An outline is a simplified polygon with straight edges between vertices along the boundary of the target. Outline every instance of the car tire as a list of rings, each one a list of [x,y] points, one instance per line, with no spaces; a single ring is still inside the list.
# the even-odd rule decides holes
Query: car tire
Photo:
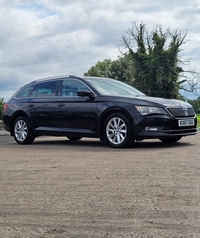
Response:
[[[121,148],[128,147],[132,144],[133,144],[134,140],[133,132],[129,121],[128,120],[122,113],[113,113],[106,119],[104,127],[104,135],[107,142],[111,147],[117,148]]]
[[[30,144],[34,141],[35,137],[31,132],[30,127],[30,125],[28,121],[25,117],[21,116],[15,120],[13,127],[13,133],[15,141],[19,144]]]
[[[176,136],[178,137],[168,138],[159,138],[160,141],[164,143],[174,143],[178,141],[183,137],[181,136]]]
[[[68,139],[73,141],[77,141],[81,139],[82,139],[82,137],[78,137],[77,135],[77,137],[73,136],[67,136]]]

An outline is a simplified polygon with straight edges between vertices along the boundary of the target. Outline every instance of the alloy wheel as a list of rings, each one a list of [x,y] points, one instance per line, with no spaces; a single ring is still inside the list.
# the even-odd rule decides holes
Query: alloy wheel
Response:
[[[113,144],[117,145],[123,143],[127,135],[127,127],[125,122],[119,117],[114,117],[110,119],[111,120],[107,123],[106,130],[106,134],[109,141]]]
[[[25,121],[21,119],[22,120],[18,120],[15,125],[14,129],[14,133],[16,138],[19,142],[22,142],[26,140],[28,133],[28,129],[27,125]]]
[[[15,120],[13,129],[13,133],[15,141],[19,144],[29,144],[33,142],[35,138],[35,136],[31,131],[29,122],[25,117],[21,116]]]

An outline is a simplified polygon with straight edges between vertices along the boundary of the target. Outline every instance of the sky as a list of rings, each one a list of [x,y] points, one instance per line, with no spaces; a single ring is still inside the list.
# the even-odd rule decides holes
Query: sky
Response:
[[[182,32],[187,32],[187,42],[181,46],[181,58],[190,59],[190,64],[184,66],[184,69],[194,69],[200,72],[200,4],[199,0],[142,0],[44,0],[0,0],[0,7],[0,98],[8,99],[20,87],[31,81],[42,78],[61,75],[74,75],[81,76],[99,61],[110,58],[114,60],[121,55],[119,48],[122,44],[121,38],[132,26],[133,22],[139,25],[142,21],[146,26],[147,29],[150,33],[156,25],[161,25],[163,30],[168,28],[177,29]]]

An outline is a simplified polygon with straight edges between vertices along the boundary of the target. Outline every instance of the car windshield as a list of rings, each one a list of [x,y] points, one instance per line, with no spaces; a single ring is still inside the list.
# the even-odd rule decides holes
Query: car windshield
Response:
[[[131,96],[142,96],[146,95],[144,94],[138,90],[132,87],[127,84],[120,81],[108,78],[101,78],[89,77],[85,77],[87,78],[83,78],[87,81],[102,95],[107,95],[114,96],[118,95],[118,96],[122,95]]]

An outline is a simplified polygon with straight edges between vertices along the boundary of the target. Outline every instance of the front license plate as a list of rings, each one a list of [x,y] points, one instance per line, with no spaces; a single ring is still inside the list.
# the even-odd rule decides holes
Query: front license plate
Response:
[[[180,119],[182,120],[178,120],[178,123],[179,127],[186,126],[194,126],[194,119]]]

